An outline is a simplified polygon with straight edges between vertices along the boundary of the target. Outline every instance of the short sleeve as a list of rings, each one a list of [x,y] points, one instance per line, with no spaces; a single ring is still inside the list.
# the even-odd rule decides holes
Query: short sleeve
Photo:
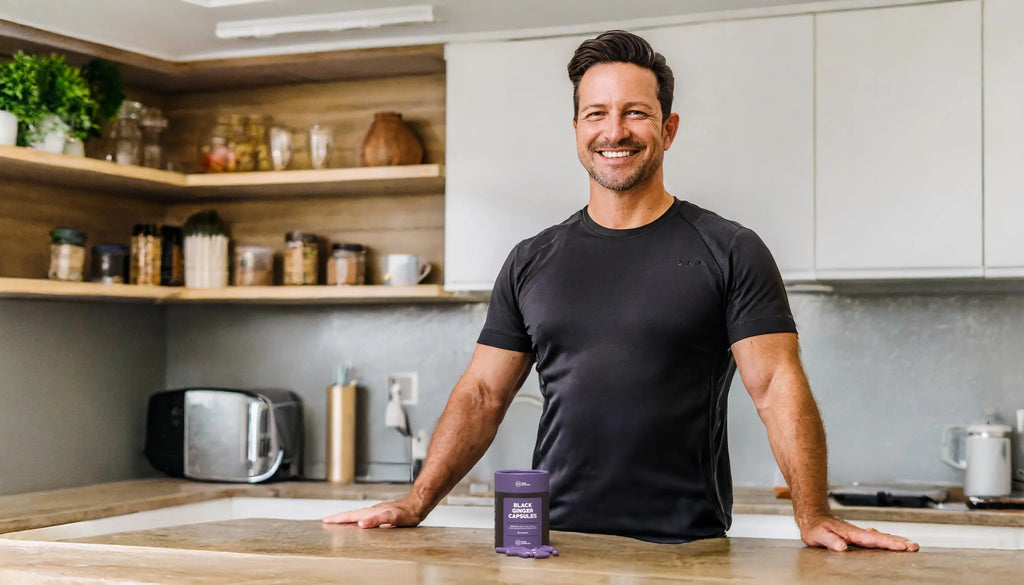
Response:
[[[516,290],[516,260],[519,248],[517,246],[508,256],[498,275],[492,292],[485,322],[477,343],[507,350],[528,353],[533,352],[533,345],[520,310]]]
[[[729,250],[729,271],[727,284],[726,313],[728,335],[730,344],[745,338],[763,334],[793,332],[797,331],[781,276],[772,255],[761,239],[753,231],[742,227],[735,234]]]

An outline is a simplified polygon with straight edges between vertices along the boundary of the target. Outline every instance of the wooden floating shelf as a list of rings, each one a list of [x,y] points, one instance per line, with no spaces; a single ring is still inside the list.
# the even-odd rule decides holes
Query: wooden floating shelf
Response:
[[[0,278],[0,297],[29,299],[40,298],[71,300],[116,301],[162,303],[240,303],[263,304],[364,304],[453,302],[461,303],[486,301],[485,296],[448,292],[440,285],[433,284],[409,286],[364,285],[352,286],[280,286],[234,287],[207,289],[116,284],[112,285],[84,282],[70,282],[41,279],[11,278]]]
[[[112,193],[166,201],[225,200],[247,198],[312,197],[364,194],[444,192],[444,165],[436,164],[257,172],[185,174],[129,165],[120,165],[108,161],[41,152],[22,147],[0,146],[0,176],[7,180],[18,180],[103,190]]]

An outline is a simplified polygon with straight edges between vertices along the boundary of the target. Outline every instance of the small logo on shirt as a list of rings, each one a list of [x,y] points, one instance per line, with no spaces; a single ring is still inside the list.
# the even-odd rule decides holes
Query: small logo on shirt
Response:
[[[698,266],[704,263],[700,260],[689,260],[681,259],[677,261],[677,265],[681,267],[686,266]]]

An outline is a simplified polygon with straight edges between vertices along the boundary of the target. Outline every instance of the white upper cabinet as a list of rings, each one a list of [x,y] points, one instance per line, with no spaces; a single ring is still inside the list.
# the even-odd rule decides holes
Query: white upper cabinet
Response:
[[[987,276],[1024,276],[1024,35],[1024,3],[1020,0],[986,0],[984,13],[985,57],[984,69],[985,107],[985,263]]]
[[[816,269],[819,278],[938,276],[969,276],[982,274],[981,3],[977,0],[823,14],[816,16]]]
[[[445,238],[445,288],[449,290],[489,290],[505,258],[516,243],[566,219],[588,203],[588,176],[577,158],[573,126],[572,88],[565,67],[579,43],[586,37],[507,42],[452,44],[446,47],[447,73]]]
[[[786,280],[804,280],[812,277],[814,236],[813,167],[813,21],[811,16],[704,23],[648,31],[644,35],[666,58],[677,80],[673,110],[680,114],[680,130],[665,158],[665,179],[669,192],[753,229],[768,244]]]

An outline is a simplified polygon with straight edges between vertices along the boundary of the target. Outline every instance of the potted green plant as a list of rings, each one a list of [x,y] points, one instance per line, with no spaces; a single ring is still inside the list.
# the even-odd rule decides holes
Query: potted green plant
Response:
[[[89,86],[78,69],[67,64],[63,56],[53,54],[46,56],[27,55],[19,51],[11,61],[0,66],[0,108],[13,113],[18,119],[18,144],[57,153],[63,152],[67,137],[73,137],[83,141],[89,136],[94,126],[93,117],[97,110],[97,103],[91,96]]]

